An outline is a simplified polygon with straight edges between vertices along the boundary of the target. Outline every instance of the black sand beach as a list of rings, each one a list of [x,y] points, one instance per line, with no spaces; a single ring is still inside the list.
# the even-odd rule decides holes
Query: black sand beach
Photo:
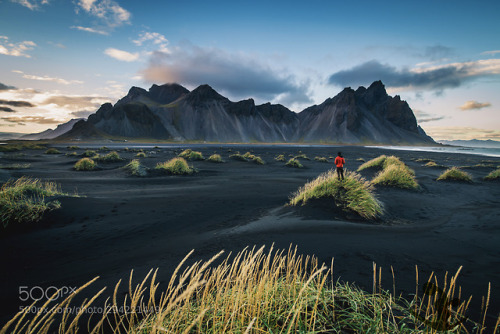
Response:
[[[476,155],[391,150],[350,146],[340,147],[254,146],[196,146],[206,157],[218,152],[226,162],[219,164],[202,161],[189,162],[200,171],[192,176],[164,176],[132,177],[121,168],[138,152],[117,151],[128,161],[113,163],[100,163],[101,171],[78,172],[71,169],[79,158],[64,155],[73,151],[82,154],[87,144],[76,150],[68,150],[65,145],[55,146],[63,153],[53,155],[27,150],[17,153],[0,153],[1,164],[30,163],[30,169],[0,170],[0,183],[24,175],[60,183],[64,192],[77,192],[81,197],[61,197],[62,207],[46,214],[41,222],[3,230],[0,234],[0,246],[2,274],[0,278],[0,311],[2,324],[28,303],[20,300],[20,287],[79,286],[97,276],[102,277],[88,293],[104,286],[112,287],[120,278],[127,279],[132,268],[138,280],[151,268],[159,268],[159,281],[166,282],[175,266],[192,249],[196,249],[192,260],[207,259],[220,250],[239,251],[246,246],[275,244],[276,248],[288,248],[290,244],[297,245],[299,253],[315,255],[322,261],[329,263],[334,258],[335,277],[343,281],[355,282],[370,291],[372,284],[372,262],[382,267],[382,287],[392,291],[391,265],[395,273],[397,291],[412,294],[415,290],[415,265],[419,270],[419,278],[424,281],[433,270],[441,280],[447,270],[451,275],[463,265],[458,281],[465,296],[473,295],[470,310],[479,313],[481,301],[491,283],[490,319],[495,320],[500,310],[500,183],[483,181],[483,177],[500,165],[500,159]],[[315,156],[334,157],[339,149],[344,153],[348,170],[356,170],[362,162],[355,159],[362,158],[367,161],[382,154],[396,155],[415,171],[421,190],[415,191],[377,187],[375,192],[384,205],[385,213],[380,220],[369,222],[345,219],[319,201],[307,207],[286,207],[289,196],[308,181],[333,167],[333,159],[328,163],[314,161]],[[474,183],[434,181],[444,169],[424,166],[417,158],[428,158],[446,167],[461,166],[474,177]],[[154,148],[150,147],[144,149],[148,156],[139,160],[150,168],[175,156],[189,146]],[[303,169],[288,168],[273,159],[279,154],[297,155],[301,151],[312,160],[301,159]],[[236,151],[243,153],[250,151],[264,159],[265,166],[228,159]],[[362,175],[369,180],[376,173],[363,170]]]

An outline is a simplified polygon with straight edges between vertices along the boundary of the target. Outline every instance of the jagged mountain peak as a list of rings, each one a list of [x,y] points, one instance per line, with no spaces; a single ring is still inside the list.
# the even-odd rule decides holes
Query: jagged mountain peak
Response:
[[[172,102],[188,94],[189,94],[189,90],[179,84],[175,83],[165,83],[167,84],[159,85],[153,84],[149,90],[149,97],[154,101],[163,104],[167,104]]]
[[[222,101],[229,101],[227,98],[221,95],[210,86],[208,84],[204,84],[199,86],[188,94],[186,98],[189,102],[197,104],[198,103],[202,103],[215,100]]]

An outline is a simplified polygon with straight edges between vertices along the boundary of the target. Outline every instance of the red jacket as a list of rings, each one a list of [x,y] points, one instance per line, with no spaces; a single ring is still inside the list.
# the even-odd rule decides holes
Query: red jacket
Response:
[[[343,167],[343,166],[345,163],[345,159],[342,157],[338,156],[336,157],[334,162],[337,167]]]

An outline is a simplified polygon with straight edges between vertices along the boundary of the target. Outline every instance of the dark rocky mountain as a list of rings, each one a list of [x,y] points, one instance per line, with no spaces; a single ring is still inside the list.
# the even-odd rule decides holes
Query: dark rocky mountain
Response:
[[[297,114],[281,105],[268,103],[257,106],[253,99],[233,102],[221,95],[208,85],[202,85],[190,92],[179,84],[154,85],[148,90],[136,87],[132,87],[127,95],[118,101],[114,106],[109,103],[104,104],[85,121],[78,122],[73,128],[57,139],[144,138],[183,141],[240,142],[312,142],[370,144],[430,144],[435,142],[418,125],[411,108],[398,96],[392,97],[388,95],[382,82],[376,81],[368,88],[360,87],[355,91],[350,88],[346,88],[336,96],[328,99],[321,104],[312,106]]]
[[[60,124],[55,128],[57,129],[48,129],[42,132],[38,133],[28,134],[21,137],[20,138],[20,139],[27,140],[35,140],[52,139],[62,135],[62,134],[66,133],[72,129],[74,125],[75,124],[79,121],[84,120],[81,118],[77,118],[79,119],[72,119],[66,123]]]

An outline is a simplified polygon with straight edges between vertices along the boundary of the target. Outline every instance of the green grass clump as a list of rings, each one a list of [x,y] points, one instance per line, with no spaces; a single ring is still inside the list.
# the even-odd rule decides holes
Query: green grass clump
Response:
[[[96,155],[96,151],[94,150],[87,150],[81,154],[83,155],[81,156],[86,157],[94,157]]]
[[[98,150],[101,151],[109,151],[109,148],[105,146],[100,147]]]
[[[259,165],[265,165],[265,161],[259,156],[254,156],[252,160],[255,163]]]
[[[181,158],[183,158],[187,160],[204,160],[204,158],[201,152],[195,151],[190,150],[192,149],[186,149],[178,155]]]
[[[300,159],[298,158],[303,159],[310,160],[310,158],[308,158],[306,154],[299,152],[299,154],[294,156],[295,159]]]
[[[139,158],[143,158],[147,157],[146,153],[142,152],[140,152],[136,154],[135,157]]]
[[[357,158],[356,161],[365,162],[365,159],[360,157],[361,158]]]
[[[298,168],[303,168],[303,166],[298,159],[292,158],[288,160],[288,161],[285,165],[289,167]]]
[[[194,173],[196,171],[191,167],[190,167],[185,159],[180,157],[178,157],[170,160],[166,162],[160,163],[157,164],[155,168],[157,170],[163,171],[174,175],[189,175]]]
[[[229,158],[240,161],[247,162],[248,160],[242,155],[238,152],[238,153],[233,154],[229,156]]]
[[[46,201],[46,197],[58,195],[63,195],[58,184],[51,182],[43,182],[37,179],[33,179],[26,177],[22,177],[14,181],[10,180],[1,187],[0,192],[0,220],[5,228],[9,223],[15,223],[34,222],[40,220],[45,211],[55,209],[60,207],[60,202],[56,201]]]
[[[306,184],[293,194],[290,200],[289,204],[293,206],[300,204],[304,205],[309,199],[331,198],[336,206],[343,210],[353,212],[365,219],[372,219],[382,214],[382,206],[373,193],[373,186],[358,174],[354,172],[346,171],[344,180],[339,180],[334,170],[330,170],[322,174],[312,181]]]
[[[78,171],[91,171],[96,169],[97,167],[97,165],[95,161],[89,158],[83,158],[76,162],[73,168]]]
[[[31,164],[29,163],[18,163],[14,164],[4,164],[6,165],[0,164],[0,169],[10,170],[27,169],[31,167]]]
[[[24,142],[26,143],[9,143],[4,145],[0,145],[0,152],[13,152],[20,151],[24,149],[35,150],[40,150],[45,149],[47,148],[43,145],[29,142]]]
[[[218,154],[212,154],[207,160],[207,161],[217,163],[223,163],[222,157]]]
[[[255,155],[249,152],[247,152],[242,156],[246,159],[249,160],[253,160],[255,157]]]
[[[77,152],[73,151],[75,152],[70,152],[66,153],[66,156],[77,156],[78,155]]]
[[[386,155],[382,155],[378,157],[377,157],[366,162],[361,165],[357,170],[358,172],[369,168],[382,169],[383,169],[385,160],[386,160],[387,156]]]
[[[147,174],[147,168],[141,164],[139,160],[135,159],[131,161],[126,165],[123,168],[132,175],[137,176],[146,176]]]
[[[46,154],[60,154],[61,152],[55,148],[50,148],[46,150],[45,153]]]
[[[277,156],[274,159],[275,161],[284,162],[286,161],[286,159],[284,155],[282,154]]]
[[[119,152],[113,151],[104,156],[100,156],[98,155],[92,158],[95,160],[102,162],[108,163],[115,162],[119,162],[123,160],[118,153]]]
[[[455,167],[452,167],[443,172],[437,179],[437,181],[457,181],[468,182],[472,182],[472,177],[466,172],[459,169]]]
[[[490,181],[495,180],[499,180],[500,178],[500,168],[497,169],[491,172],[486,176],[485,175],[484,180]]]
[[[70,150],[75,150],[79,149],[79,147],[74,145],[70,146],[68,146],[67,149]]]
[[[433,160],[432,159],[424,158],[419,158],[414,160],[417,162],[422,163],[426,163],[433,162]]]
[[[375,177],[371,182],[372,184],[377,185],[387,186],[400,188],[407,189],[418,189],[418,184],[415,179],[414,173],[409,168],[404,165],[393,164],[388,166],[378,173]]]
[[[434,161],[430,160],[432,161],[429,161],[423,166],[428,167],[438,167],[438,164]]]
[[[327,158],[323,157],[316,156],[314,159],[315,161],[327,163],[329,162]]]
[[[475,334],[486,333],[485,321],[478,322],[468,319],[466,324],[475,328],[469,332],[465,326],[455,325],[466,319],[469,303],[456,283],[459,272],[446,278],[440,288],[434,275],[426,281],[433,284],[422,295],[407,299],[384,290],[380,284],[382,271],[373,264],[373,288],[371,292],[361,289],[354,284],[335,282],[333,267],[320,263],[315,256],[299,255],[296,247],[266,251],[264,247],[246,248],[240,252],[223,257],[223,250],[208,260],[188,265],[192,251],[183,259],[174,271],[168,283],[161,285],[157,282],[158,271],[150,270],[144,278],[135,283],[132,271],[128,280],[128,291],[123,298],[117,298],[121,280],[108,292],[104,289],[77,305],[75,296],[95,282],[97,277],[80,287],[72,294],[64,299],[56,298],[34,303],[34,308],[41,311],[32,313],[25,308],[7,322],[0,332],[16,334],[26,332],[27,327],[41,334],[61,332],[61,328],[70,333],[84,331],[90,333],[239,333],[244,334],[265,333],[372,333],[431,334],[444,333],[441,327],[449,327],[448,334],[470,333]],[[75,312],[63,312],[68,309],[109,309],[92,322]],[[484,320],[487,315],[486,309],[479,317]],[[445,302],[438,304],[437,299],[445,298]],[[127,309],[131,312],[113,311]],[[431,289],[442,292],[434,294]]]

